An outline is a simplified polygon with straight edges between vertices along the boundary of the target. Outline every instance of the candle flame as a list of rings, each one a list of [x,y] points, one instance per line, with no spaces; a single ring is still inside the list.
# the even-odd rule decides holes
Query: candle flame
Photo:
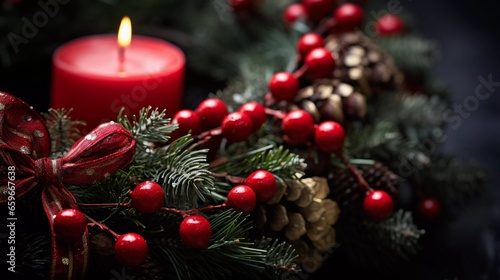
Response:
[[[131,42],[132,36],[132,30],[131,21],[129,17],[125,16],[122,20],[119,28],[118,35],[118,43],[120,47],[125,48],[129,46]]]

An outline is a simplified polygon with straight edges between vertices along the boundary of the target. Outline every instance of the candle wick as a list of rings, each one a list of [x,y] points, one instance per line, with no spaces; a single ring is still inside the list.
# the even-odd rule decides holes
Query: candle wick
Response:
[[[125,47],[119,46],[118,51],[119,70],[120,73],[124,73],[125,71]]]

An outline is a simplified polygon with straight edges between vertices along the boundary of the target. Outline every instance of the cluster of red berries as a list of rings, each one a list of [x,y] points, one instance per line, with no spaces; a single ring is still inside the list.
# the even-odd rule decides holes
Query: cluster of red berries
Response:
[[[325,121],[316,126],[311,115],[304,110],[298,109],[297,110],[293,110],[287,113],[282,120],[282,128],[285,141],[293,145],[302,145],[307,143],[313,139],[316,146],[321,152],[328,153],[340,153],[344,144],[345,138],[345,132],[343,128],[339,123],[332,121]]]
[[[77,241],[82,239],[87,230],[87,221],[85,216],[80,210],[69,208],[61,211],[54,217],[53,226],[54,231],[58,240],[70,246]],[[127,233],[117,237],[114,249],[116,259],[123,265],[129,267],[134,267],[143,263],[147,256],[148,252],[148,247],[147,243],[143,237],[136,233]]]
[[[283,19],[285,23],[289,25],[295,23],[298,19],[308,21],[317,22],[332,15],[335,20],[335,25],[339,31],[350,31],[357,27],[360,27],[364,19],[364,14],[362,9],[360,6],[353,3],[345,3],[341,4],[336,7],[336,0],[302,0],[301,3],[290,4],[283,12]]]
[[[267,119],[264,106],[256,102],[248,102],[244,104],[235,112],[229,113],[227,106],[223,101],[217,98],[208,98],[199,104],[195,110],[184,109],[176,113],[172,120],[177,123],[179,128],[171,134],[171,139],[176,139],[190,132],[194,136],[198,135],[203,131],[208,131],[220,127],[222,136],[226,138],[229,142],[238,142],[247,140],[250,136],[262,126]]]
[[[336,0],[302,0],[301,3],[290,4],[283,12],[283,20],[288,26],[299,20],[306,21],[311,21],[316,23],[325,18],[333,16],[333,22],[332,31],[344,32],[353,30],[362,26],[364,19],[364,14],[361,7],[353,3],[344,3],[336,7]],[[400,17],[394,14],[385,14],[376,19],[374,29],[379,36],[390,36],[400,34],[404,31],[404,22]]]
[[[233,187],[228,194],[227,199],[227,205],[236,211],[248,214],[252,212],[257,202],[267,202],[273,197],[276,191],[276,180],[274,176],[271,172],[264,170],[257,170],[252,173],[245,179],[243,184]]]
[[[257,202],[264,202],[268,201],[274,196],[276,189],[276,180],[274,176],[271,172],[264,170],[257,170],[247,176],[242,185],[235,186],[228,194],[226,204],[227,206],[232,208],[236,211],[248,214],[253,210]],[[207,249],[212,232],[210,223],[206,218],[199,214],[185,216],[179,227],[179,234],[182,242],[191,248],[198,249]],[[139,184],[130,192],[131,202],[131,206],[143,213],[150,214],[160,210],[164,203],[164,192],[160,185],[151,181],[146,181]]]

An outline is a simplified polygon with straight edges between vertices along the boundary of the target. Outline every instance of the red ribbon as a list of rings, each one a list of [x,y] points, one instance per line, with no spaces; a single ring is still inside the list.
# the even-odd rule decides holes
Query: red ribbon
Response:
[[[63,184],[80,185],[89,185],[111,174],[117,170],[125,167],[131,162],[135,152],[135,139],[125,128],[113,122],[102,124],[74,144],[67,154],[60,158],[54,159],[49,158],[50,152],[50,142],[48,130],[42,117],[23,101],[6,93],[0,92],[0,174],[4,174],[0,180],[0,203],[6,202],[8,198],[7,188],[8,184],[7,171],[9,166],[15,166],[15,198],[20,197],[38,185],[43,187],[42,196],[42,203],[51,225],[52,235],[51,279],[83,279],[86,271],[89,255],[88,249],[89,241],[88,230],[83,234],[81,239],[71,245],[64,244],[57,239],[53,230],[53,222],[55,215],[64,209],[72,208],[77,209],[75,198]]]

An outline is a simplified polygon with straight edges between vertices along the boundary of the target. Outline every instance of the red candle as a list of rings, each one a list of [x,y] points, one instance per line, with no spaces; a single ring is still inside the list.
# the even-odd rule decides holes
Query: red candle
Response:
[[[87,128],[91,129],[100,123],[116,119],[118,112],[123,108],[125,114],[131,116],[138,113],[140,109],[149,105],[160,110],[166,109],[167,115],[172,116],[181,108],[185,66],[185,57],[181,50],[172,44],[157,39],[139,36],[135,36],[131,39],[131,26],[123,27],[123,20],[120,28],[119,43],[116,35],[99,35],[81,38],[68,43],[57,49],[53,57],[53,69],[51,107],[73,109],[72,115],[74,120],[82,120],[87,122]]]

